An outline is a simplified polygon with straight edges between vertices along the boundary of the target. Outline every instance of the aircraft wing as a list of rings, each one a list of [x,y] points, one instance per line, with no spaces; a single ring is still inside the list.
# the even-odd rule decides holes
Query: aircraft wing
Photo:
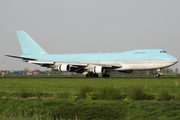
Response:
[[[69,62],[53,62],[39,61],[28,61],[28,63],[30,63],[40,65],[42,66],[49,65],[49,67],[61,65],[62,64],[66,64],[74,66],[84,66],[85,67],[89,65],[85,63],[71,62],[73,63]]]
[[[106,68],[121,68],[122,66],[123,65],[117,63],[115,64],[91,64],[93,65],[102,66]]]
[[[7,55],[5,56],[16,58],[18,58],[26,62],[34,64],[41,65],[43,67],[51,68],[54,69],[52,70],[57,69],[58,66],[63,65],[69,65],[71,69],[70,68],[70,72],[74,72],[81,73],[85,72],[86,70],[92,68],[96,66],[101,66],[105,68],[111,69],[120,68],[122,67],[122,65],[117,63],[115,64],[108,64],[94,63],[74,62],[62,62],[46,61],[37,61],[37,59],[33,58],[22,57],[11,55]]]
[[[88,65],[99,66],[105,67],[108,68],[120,68],[123,66],[120,64],[103,64],[89,63],[74,62],[53,62],[39,61],[28,61],[28,63],[36,64],[44,66],[42,65],[49,65],[49,66],[61,64],[68,64],[72,66],[80,66],[87,67]]]
[[[103,66],[101,67],[112,69],[117,68],[121,68],[122,66],[123,65],[116,63],[118,64],[104,64],[96,63],[98,64],[94,63],[89,63],[73,62],[53,62],[49,61],[51,62],[41,61],[28,61],[28,63],[30,63],[40,65],[43,67],[52,68],[54,68],[58,66],[63,64],[70,65],[71,69],[71,72],[83,73],[84,72],[88,69],[90,68],[88,67],[97,66]]]

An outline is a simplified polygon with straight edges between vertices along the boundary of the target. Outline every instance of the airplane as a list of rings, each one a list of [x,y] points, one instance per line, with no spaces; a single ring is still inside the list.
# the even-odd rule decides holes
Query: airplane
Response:
[[[26,62],[34,64],[40,65],[43,67],[51,68],[51,70],[65,72],[71,72],[82,73],[80,74],[86,73],[86,77],[98,77],[101,73],[102,77],[110,77],[110,72],[115,71],[127,73],[132,73],[133,71],[140,70],[157,70],[156,75],[156,77],[160,77],[161,73],[161,69],[164,68],[171,66],[177,63],[178,59],[169,54],[165,51],[161,49],[143,49],[127,51],[123,52],[109,53],[89,53],[67,54],[49,54],[40,47],[25,31],[17,31],[17,35],[22,49],[23,54],[21,56],[7,55],[5,56],[16,58],[18,58],[23,61]]]

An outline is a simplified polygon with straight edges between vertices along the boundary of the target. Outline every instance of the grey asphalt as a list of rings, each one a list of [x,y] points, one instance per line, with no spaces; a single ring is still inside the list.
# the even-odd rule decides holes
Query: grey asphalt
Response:
[[[114,78],[118,79],[116,78],[121,79],[179,79],[180,77],[158,77],[160,78],[154,77],[106,77],[108,78],[104,77],[92,77],[98,79],[104,78],[103,79]],[[81,78],[79,79],[83,78],[87,78],[85,77],[2,77],[4,78],[0,77],[0,79],[11,78],[58,78],[56,79],[60,78],[58,79],[63,78],[74,78],[72,79],[77,78]],[[86,79],[90,79],[92,78],[88,78]]]

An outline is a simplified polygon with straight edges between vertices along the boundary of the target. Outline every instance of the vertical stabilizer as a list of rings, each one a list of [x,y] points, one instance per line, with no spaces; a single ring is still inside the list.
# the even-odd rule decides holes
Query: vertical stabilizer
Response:
[[[27,55],[30,54],[28,55],[32,54],[30,55],[37,54],[47,54],[33,39],[24,31],[17,31],[17,35],[22,49],[24,55],[27,54]]]

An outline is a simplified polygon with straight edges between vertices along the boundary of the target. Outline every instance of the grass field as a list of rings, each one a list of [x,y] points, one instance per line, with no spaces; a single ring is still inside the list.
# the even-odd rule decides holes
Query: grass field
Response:
[[[133,86],[139,86],[143,89],[145,93],[150,93],[155,94],[162,88],[166,88],[169,92],[171,94],[175,94],[180,93],[180,79],[167,79],[159,78],[161,79],[154,78],[144,79],[146,78],[137,79],[139,78],[134,79],[130,78],[131,79],[125,78],[120,79],[118,78],[105,78],[107,79],[101,78],[93,78],[89,79],[85,78],[2,78],[4,79],[0,79],[0,91],[18,91],[19,87],[24,86],[26,87],[29,92],[33,92],[35,88],[39,88],[42,92],[65,92],[76,93],[78,88],[81,86],[85,86],[88,85],[94,87],[94,89],[98,89],[105,86],[113,86],[121,89],[121,92],[124,93],[129,92],[129,88]]]
[[[59,100],[48,100],[28,99],[22,100],[24,99],[0,99],[0,119],[3,120],[51,120],[49,119],[56,120],[179,120],[180,118],[180,104],[179,102],[171,101],[164,101],[160,102],[156,101],[116,101],[118,100],[113,101],[109,101],[105,100],[105,101],[100,100],[96,101],[97,100],[91,101],[81,101]]]
[[[0,119],[4,120],[9,119],[19,119],[23,120],[38,119],[48,119],[75,120],[79,119],[84,120],[86,119],[91,120],[91,119],[96,120],[134,120],[138,119],[143,120],[155,120],[153,119],[162,120],[166,119],[179,120],[180,118],[180,78],[174,78],[171,79],[167,78],[159,78],[161,79],[153,78],[92,78],[30,78],[0,78],[0,91],[6,91],[0,93]],[[84,98],[86,99],[80,98],[76,99],[76,95],[78,95],[79,89],[85,85],[85,89],[89,89],[94,88],[94,93],[103,92],[109,89],[111,96],[111,90],[115,95],[120,89],[121,97],[116,96],[117,100],[107,100],[109,94],[105,94],[107,99],[103,101],[103,97],[99,97],[99,99],[93,100],[90,98],[94,98],[93,93],[89,93],[90,99]],[[12,96],[4,95],[7,97],[3,97],[4,93],[9,94],[19,93],[21,87],[24,87],[29,93],[37,91],[37,88],[41,93],[45,93],[52,94],[43,99],[38,99],[34,97],[30,98],[20,98],[16,95]],[[137,100],[129,98],[130,93],[132,93],[133,87],[142,88],[142,91],[146,94],[155,94],[153,98],[148,100],[148,99]],[[165,95],[165,98],[168,94],[166,92],[173,95],[178,94],[179,98],[172,97],[167,101],[154,98],[163,88],[167,90],[161,95]],[[60,96],[55,96],[57,92]],[[122,97],[124,93],[126,96]],[[89,86],[90,88],[86,87]],[[118,90],[114,89],[117,88]]]

